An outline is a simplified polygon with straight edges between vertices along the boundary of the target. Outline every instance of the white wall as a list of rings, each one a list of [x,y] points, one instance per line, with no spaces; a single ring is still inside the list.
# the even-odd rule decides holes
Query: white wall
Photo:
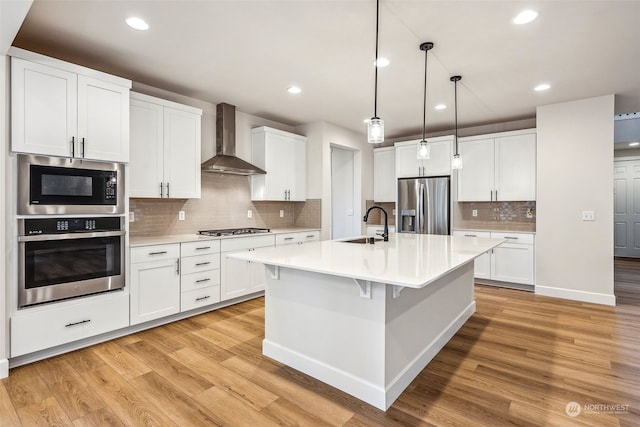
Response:
[[[296,127],[296,132],[307,137],[307,199],[322,199],[322,171],[323,135],[323,122],[315,122]]]
[[[613,177],[614,95],[537,107],[537,164],[536,279],[536,293],[546,295],[583,301],[615,305],[613,278]],[[582,211],[595,211],[595,221],[582,221]]]
[[[6,220],[6,196],[13,193],[3,190],[3,194],[0,198],[0,292],[0,319],[2,319],[0,327],[0,378],[8,377],[8,339],[9,335],[8,331],[9,323],[7,317],[7,311],[8,293],[7,280],[8,274],[5,261],[6,257],[7,245],[12,243],[7,241]],[[8,84],[7,80],[8,70],[8,61],[6,56],[0,54],[0,164],[2,166],[0,174],[0,188],[6,189],[7,157],[9,136],[8,93]]]

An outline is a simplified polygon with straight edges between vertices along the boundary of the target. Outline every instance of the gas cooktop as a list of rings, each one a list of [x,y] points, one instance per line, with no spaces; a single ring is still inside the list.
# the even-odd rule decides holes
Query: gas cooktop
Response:
[[[241,235],[252,234],[269,233],[271,229],[265,228],[261,228],[250,227],[246,228],[225,229],[207,230],[202,230],[197,233],[201,235],[216,236],[226,236]]]

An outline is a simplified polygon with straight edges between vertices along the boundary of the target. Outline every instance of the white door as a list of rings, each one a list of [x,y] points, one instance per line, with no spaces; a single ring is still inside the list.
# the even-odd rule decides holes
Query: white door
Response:
[[[235,252],[243,252],[244,250],[226,252],[221,254],[221,300],[223,301],[242,296],[254,292],[253,288],[257,285],[254,282],[255,269],[254,265],[261,265],[238,259],[229,258],[225,255]],[[264,278],[264,271],[262,271],[263,276]]]
[[[536,133],[500,137],[495,139],[495,191],[494,200],[505,201],[532,201],[536,199]],[[466,163],[462,164],[466,167]]]
[[[177,258],[143,263],[131,264],[130,312],[132,325],[156,319],[180,312],[180,278],[177,265]]]
[[[164,107],[164,162],[165,196],[172,198],[200,198],[201,190],[200,171],[200,157],[201,117],[197,114],[171,108]]]
[[[420,141],[416,141],[412,141],[406,145],[398,145],[395,149],[395,154],[396,176],[399,178],[416,177],[421,175],[420,170],[423,161],[417,159],[417,145]]]
[[[354,178],[354,152],[336,147],[331,147],[331,189],[332,223],[332,239],[336,239],[356,236],[361,234],[360,219],[355,217]]]
[[[131,99],[130,110],[131,117],[130,122],[130,152],[129,175],[130,197],[158,198],[162,197],[160,185],[163,181],[164,156],[163,151],[163,106],[136,99]]]
[[[621,257],[627,257],[640,258],[640,160],[629,160],[625,161],[614,161],[614,255]]]
[[[463,168],[458,171],[458,201],[489,201],[496,200],[493,198],[494,182],[494,138],[487,139],[464,141],[459,141],[459,151],[463,164]]]

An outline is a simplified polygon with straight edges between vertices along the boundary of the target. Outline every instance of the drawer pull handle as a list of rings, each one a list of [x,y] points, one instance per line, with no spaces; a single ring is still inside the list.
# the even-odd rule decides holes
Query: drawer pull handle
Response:
[[[314,235],[308,235],[305,237],[310,238],[312,238],[316,236]]]
[[[167,251],[160,251],[156,252],[150,252],[149,255],[156,255],[167,254]]]
[[[197,298],[196,299],[195,301],[200,301],[205,300],[210,298],[210,296],[206,296]]]
[[[468,237],[477,237],[477,235],[471,234],[466,234],[463,236]]]
[[[518,240],[518,237],[505,236],[504,238],[506,239],[513,240]]]
[[[196,263],[195,266],[202,266],[211,264],[211,262],[203,262],[199,263]]]
[[[86,319],[81,321],[70,323],[65,325],[65,327],[70,327],[87,323],[91,322],[91,319]]]
[[[295,238],[291,237],[285,237],[284,240],[292,240]]]
[[[206,282],[211,280],[211,278],[206,278],[202,279],[196,280],[196,283],[201,283]]]
[[[205,247],[198,247],[194,249],[196,250],[202,250],[211,249],[211,246],[207,246]]]

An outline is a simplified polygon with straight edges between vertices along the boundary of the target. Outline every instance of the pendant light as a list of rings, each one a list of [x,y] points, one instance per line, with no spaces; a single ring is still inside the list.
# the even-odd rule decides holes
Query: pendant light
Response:
[[[462,159],[458,151],[458,126],[457,103],[457,82],[463,78],[458,75],[450,77],[450,81],[454,82],[454,95],[455,127],[455,132],[454,136],[455,146],[455,153],[452,160],[452,168],[457,170],[462,169]]]
[[[384,121],[377,116],[377,96],[378,64],[378,50],[379,28],[379,0],[376,0],[376,31],[375,54],[375,61],[374,65],[375,71],[374,108],[374,115],[368,122],[367,131],[368,143],[379,143],[384,142]]]
[[[426,139],[426,111],[427,103],[426,99],[427,89],[427,63],[428,51],[432,49],[435,45],[431,42],[427,42],[420,44],[419,49],[425,52],[424,71],[424,80],[423,103],[423,116],[422,139],[418,145],[417,154],[417,159],[430,159],[430,147]]]

